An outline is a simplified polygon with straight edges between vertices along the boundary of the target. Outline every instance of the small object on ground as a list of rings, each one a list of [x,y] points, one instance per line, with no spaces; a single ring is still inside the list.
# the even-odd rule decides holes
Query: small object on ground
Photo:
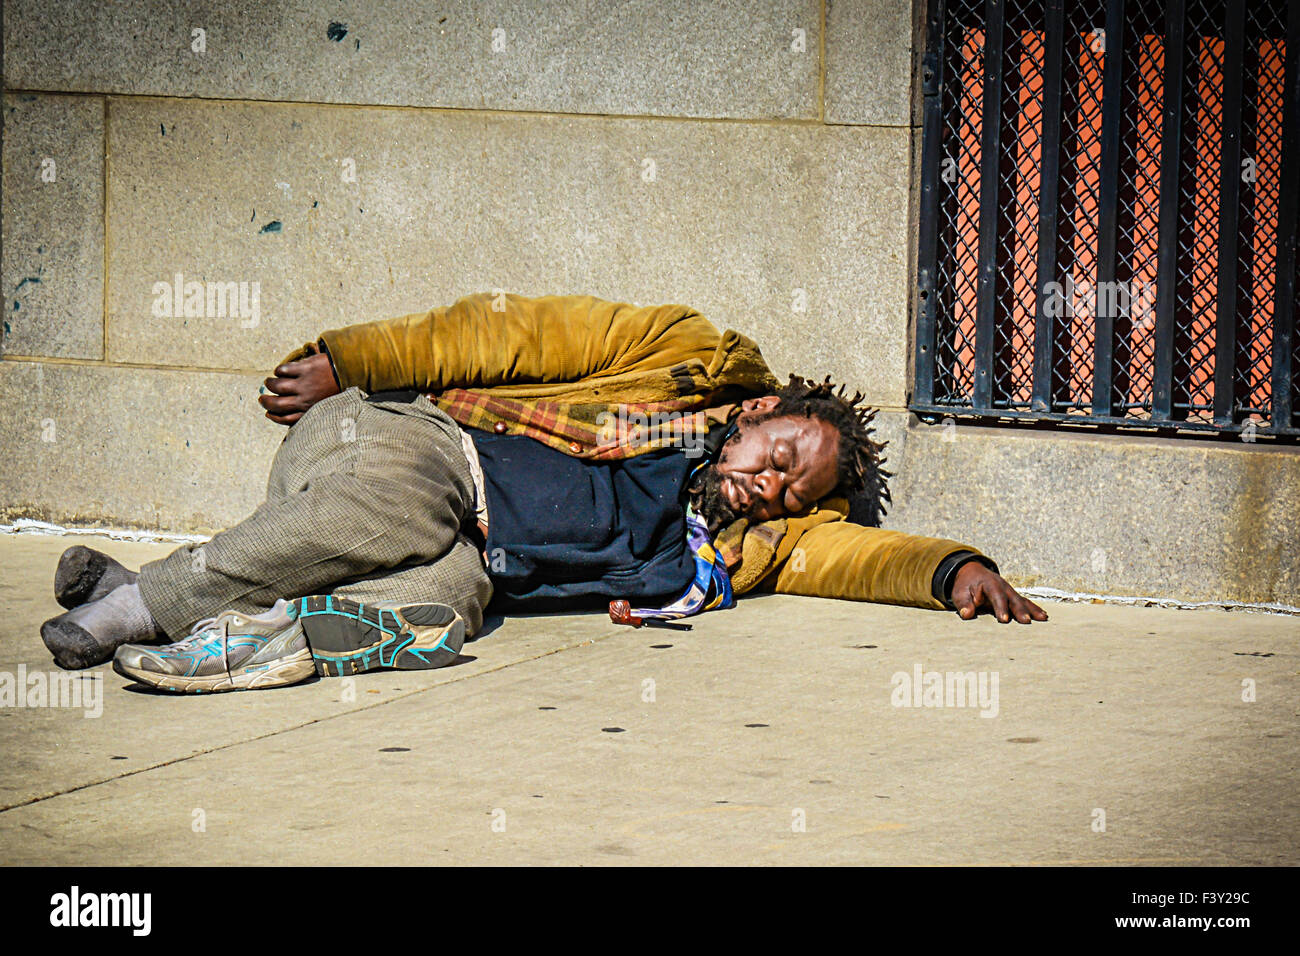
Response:
[[[612,621],[617,624],[625,624],[637,628],[642,626],[687,631],[692,629],[692,625],[652,618],[643,618],[632,614],[630,604],[627,600],[619,599],[610,602],[609,613]]]

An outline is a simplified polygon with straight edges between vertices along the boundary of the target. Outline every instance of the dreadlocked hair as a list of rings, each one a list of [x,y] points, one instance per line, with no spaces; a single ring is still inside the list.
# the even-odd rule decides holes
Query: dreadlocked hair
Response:
[[[837,471],[839,483],[833,493],[850,499],[850,520],[877,527],[891,499],[888,483],[891,473],[883,469],[884,459],[881,454],[887,443],[874,441],[872,425],[877,410],[862,404],[864,396],[856,390],[852,398],[846,397],[844,385],[835,386],[828,375],[820,384],[791,373],[788,384],[775,391],[779,402],[771,413],[784,416],[803,415],[817,418],[834,426],[840,435]]]

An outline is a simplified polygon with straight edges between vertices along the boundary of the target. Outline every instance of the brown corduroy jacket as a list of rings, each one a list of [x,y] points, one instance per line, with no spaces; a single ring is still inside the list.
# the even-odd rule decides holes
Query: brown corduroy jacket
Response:
[[[500,293],[465,296],[450,306],[325,332],[319,337],[329,351],[341,386],[373,391],[416,388],[426,393],[463,426],[526,434],[576,457],[598,460],[641,454],[672,439],[612,443],[601,425],[621,407],[691,417],[709,408],[775,392],[778,384],[753,341],[734,331],[721,332],[697,311],[682,305],[642,307],[583,296],[524,297]],[[723,531],[715,545],[727,561],[736,594],[756,590],[937,608],[945,606],[931,592],[932,577],[943,559],[957,551],[979,551],[951,540],[918,536],[849,523],[843,498],[828,498],[799,515],[752,525],[743,519]],[[306,355],[307,345],[285,360]]]

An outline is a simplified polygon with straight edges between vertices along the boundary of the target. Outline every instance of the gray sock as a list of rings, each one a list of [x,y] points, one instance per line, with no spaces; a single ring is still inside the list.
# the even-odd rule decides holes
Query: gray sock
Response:
[[[122,584],[102,598],[84,605],[45,622],[41,630],[42,638],[59,665],[68,668],[83,668],[97,665],[111,659],[117,648],[123,644],[152,642],[163,636],[140,595],[138,583]]]
[[[56,599],[61,606],[70,610],[105,596],[121,584],[136,582],[138,573],[130,570],[105,553],[79,544],[67,549],[60,558],[56,569],[54,586]]]

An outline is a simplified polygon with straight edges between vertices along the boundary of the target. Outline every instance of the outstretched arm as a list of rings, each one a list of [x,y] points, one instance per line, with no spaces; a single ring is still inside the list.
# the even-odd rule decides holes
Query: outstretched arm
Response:
[[[804,530],[792,550],[760,586],[783,593],[954,610],[964,619],[971,619],[981,610],[990,608],[999,621],[1007,622],[1013,617],[1022,623],[1047,620],[1047,615],[1037,605],[1021,596],[1000,576],[992,562],[977,551],[955,541],[908,534],[841,521],[830,521]]]

